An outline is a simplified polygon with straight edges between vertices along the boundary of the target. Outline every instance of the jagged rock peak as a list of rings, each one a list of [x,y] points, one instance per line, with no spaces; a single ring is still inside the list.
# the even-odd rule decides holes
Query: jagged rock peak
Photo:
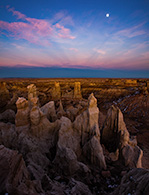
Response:
[[[22,98],[19,97],[16,103],[17,109],[16,117],[15,118],[15,122],[16,126],[20,126],[29,125],[29,114],[30,110],[28,104],[28,102],[25,98],[21,97]]]
[[[22,109],[26,107],[28,107],[28,101],[23,97],[19,97],[16,103],[17,109]]]
[[[34,106],[38,106],[39,104],[39,99],[38,98],[36,86],[33,84],[31,84],[27,86],[28,92],[28,99],[30,108],[32,108]]]
[[[40,108],[41,111],[45,114],[49,121],[50,120],[52,122],[56,120],[57,118],[56,114],[55,105],[54,101],[51,101],[49,102]]]
[[[142,167],[142,159],[143,153],[141,149],[137,146],[137,142],[135,138],[131,139],[128,131],[126,127],[125,123],[123,119],[123,115],[119,108],[114,106],[111,106],[111,107],[108,111],[106,119],[102,129],[102,142],[105,146],[110,152],[115,152],[118,148],[120,152],[119,154],[119,158],[122,159],[123,162],[125,166],[133,167],[137,167],[138,168]]]
[[[99,110],[97,106],[97,99],[95,98],[93,93],[91,94],[90,95],[88,99],[88,110],[89,120],[89,124],[90,132],[91,132],[98,137],[99,140],[100,138],[100,134],[98,121],[99,119]]]
[[[38,125],[40,121],[41,115],[40,109],[37,107],[33,107],[30,112],[30,120],[32,125]]]
[[[32,98],[37,97],[37,90],[35,84],[31,84],[27,86],[28,92],[28,100],[30,100]]]
[[[88,107],[97,107],[97,100],[92,92],[88,98]]]
[[[58,109],[57,110],[57,116],[59,119],[66,114],[63,108],[62,101],[60,100]]]
[[[102,140],[106,147],[112,152],[116,151],[117,147],[118,148],[120,144],[122,148],[124,146],[128,143],[129,139],[129,132],[127,130],[123,117],[123,115],[119,108],[112,105],[110,109],[108,110],[106,119],[103,126],[102,131]]]
[[[81,83],[79,82],[75,82],[74,85],[74,98],[82,98],[81,89]]]
[[[62,101],[60,99],[59,106],[58,110],[60,111],[64,111],[62,103]]]

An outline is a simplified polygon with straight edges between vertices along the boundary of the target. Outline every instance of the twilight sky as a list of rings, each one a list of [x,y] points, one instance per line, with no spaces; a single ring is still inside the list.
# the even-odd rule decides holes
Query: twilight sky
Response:
[[[144,70],[149,71],[149,4],[149,0],[76,0],[32,0],[28,1],[12,0],[0,0],[0,67],[24,67],[28,66],[35,67],[54,67],[74,69],[96,69],[135,70],[133,71]],[[109,17],[105,17],[107,13],[109,13]]]

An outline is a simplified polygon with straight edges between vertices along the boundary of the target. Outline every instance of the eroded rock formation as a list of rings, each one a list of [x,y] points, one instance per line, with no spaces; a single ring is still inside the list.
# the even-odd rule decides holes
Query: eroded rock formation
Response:
[[[17,109],[16,117],[15,119],[15,123],[16,127],[23,126],[28,126],[29,124],[29,115],[30,111],[28,102],[25,98],[21,97],[21,98],[19,97],[16,103]]]
[[[25,163],[23,159],[21,154],[18,154],[18,152],[6,148],[2,145],[0,145],[0,171],[1,175],[0,180],[0,193],[5,194],[7,193],[10,194],[24,195],[28,194],[33,195],[42,194],[42,191],[36,191],[36,183],[30,180],[29,174],[25,165]]]
[[[28,92],[28,98],[29,106],[31,107],[35,105],[38,105],[39,103],[37,92],[36,86],[33,84],[31,84],[27,86]]]
[[[28,85],[28,100],[20,96],[16,102],[17,110],[15,117],[15,125],[7,122],[14,122],[14,112],[9,110],[0,115],[1,122],[0,123],[0,144],[4,144],[0,146],[0,170],[1,174],[0,183],[0,193],[6,193],[20,195],[31,194],[40,194],[44,195],[57,194],[100,194],[100,192],[103,194],[109,193],[115,189],[123,173],[134,167],[141,167],[142,151],[137,145],[136,139],[130,136],[125,124],[122,113],[118,107],[112,106],[108,111],[107,116],[104,123],[104,116],[99,110],[96,99],[93,93],[89,96],[88,100],[80,99],[80,84],[76,83],[76,96],[70,100],[64,101],[63,99],[58,102],[50,101],[40,108],[40,105],[35,85]],[[148,174],[141,170],[141,174],[137,172],[139,180],[133,176],[136,182],[140,181],[147,180]],[[129,173],[125,173],[126,179],[122,179],[121,186],[114,193],[120,194],[124,189]],[[136,188],[139,193],[142,189],[146,191],[148,189],[145,184],[143,188]],[[57,92],[60,91],[57,84]],[[132,176],[135,173],[131,172]],[[130,181],[130,186],[133,185]],[[102,133],[100,135],[100,128]],[[128,190],[124,190],[128,193]]]
[[[123,119],[123,115],[119,108],[114,106],[112,106],[108,111],[106,119],[102,129],[102,141],[103,143],[107,148],[110,152],[114,152],[118,149],[120,152],[120,156],[119,156],[124,162],[125,166],[135,167],[139,168],[142,167],[141,161],[143,153],[141,149],[137,146],[137,142],[135,138],[134,137],[130,138],[130,136]]]
[[[76,98],[81,99],[82,98],[81,89],[81,83],[79,82],[75,82],[74,85],[74,98],[75,98],[78,99]]]
[[[78,116],[74,122],[74,129],[80,134],[81,140],[81,145],[83,149],[83,152],[86,158],[93,164],[97,165],[101,168],[107,169],[106,168],[105,158],[104,157],[102,148],[100,144],[100,134],[98,122],[99,113],[99,109],[97,107],[97,101],[93,94],[91,94],[88,99],[88,109]]]
[[[57,110],[57,118],[60,119],[61,117],[66,115],[66,114],[63,108],[62,101],[60,100],[58,109]]]
[[[144,169],[133,169],[127,173],[122,179],[120,185],[111,195],[117,195],[130,194],[134,194],[138,195],[142,194],[147,195],[149,191],[149,171]]]
[[[40,108],[41,110],[51,122],[53,122],[57,119],[55,107],[54,101],[51,101],[49,102]]]

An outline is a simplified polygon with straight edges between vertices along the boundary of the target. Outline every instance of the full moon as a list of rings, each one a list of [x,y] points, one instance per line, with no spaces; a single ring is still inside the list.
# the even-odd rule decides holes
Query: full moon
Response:
[[[108,12],[106,15],[106,17],[109,17],[110,16]]]

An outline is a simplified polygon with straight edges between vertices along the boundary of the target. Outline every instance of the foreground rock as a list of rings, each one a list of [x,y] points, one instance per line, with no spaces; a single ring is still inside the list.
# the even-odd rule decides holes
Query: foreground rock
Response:
[[[15,112],[13,110],[9,109],[7,109],[7,110],[0,114],[0,121],[7,123],[10,122],[11,123],[15,123]]]
[[[21,154],[18,154],[18,152],[6,148],[2,145],[0,145],[0,171],[1,175],[0,180],[0,193],[5,194],[5,193],[12,194],[21,195],[25,195],[29,194],[31,195],[42,194],[42,191],[36,191],[36,183],[32,182],[30,179],[29,174],[25,165],[25,163],[23,159]]]
[[[17,145],[17,131],[16,133],[15,125],[14,124],[8,123],[0,122],[0,144],[4,145],[6,147],[11,148],[15,148]]]
[[[120,185],[111,195],[117,195],[134,194],[138,195],[142,194],[147,195],[149,191],[149,171],[145,169],[133,169],[127,173],[122,179]]]

